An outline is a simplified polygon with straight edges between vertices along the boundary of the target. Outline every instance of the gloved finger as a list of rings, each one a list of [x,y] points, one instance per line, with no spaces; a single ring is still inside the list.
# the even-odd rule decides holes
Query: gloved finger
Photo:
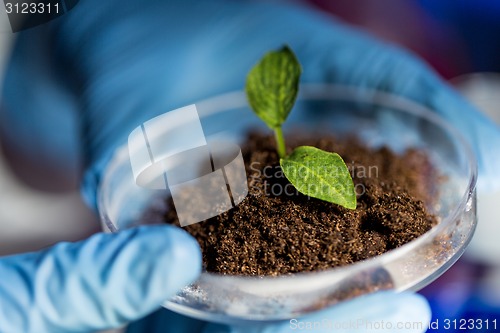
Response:
[[[192,282],[199,275],[201,268],[201,255],[197,242],[185,232],[178,228],[167,226],[147,226],[123,231],[116,234],[98,234],[82,242],[58,244],[46,251],[2,258],[0,262],[0,332],[12,333],[21,332],[29,333],[87,331],[119,326],[129,321],[141,318],[159,307],[161,303],[173,295],[181,288]]]
[[[381,332],[426,332],[431,318],[431,313],[428,303],[422,295],[408,293],[380,292],[374,294],[363,296],[350,301],[341,303],[326,310],[318,312],[302,318],[294,318],[283,322],[268,324],[264,323],[256,325],[243,324],[238,326],[229,326],[217,324],[208,324],[203,333],[268,333],[313,332]]]
[[[439,87],[439,82],[433,93],[428,94],[429,101],[427,102],[428,106],[435,110],[458,129],[472,147],[478,162],[478,191],[486,193],[500,189],[500,178],[497,171],[500,167],[500,127],[473,107],[461,96],[448,86]]]

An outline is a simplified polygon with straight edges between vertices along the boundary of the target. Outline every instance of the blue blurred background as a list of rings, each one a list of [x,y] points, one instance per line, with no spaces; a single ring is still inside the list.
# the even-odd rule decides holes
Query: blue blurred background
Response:
[[[500,2],[493,0],[385,0],[376,1],[362,0],[350,1],[308,0],[311,4],[352,24],[366,29],[378,37],[401,45],[417,53],[430,64],[446,79],[450,79],[466,73],[477,72],[499,72],[500,40],[497,35],[500,31]]]

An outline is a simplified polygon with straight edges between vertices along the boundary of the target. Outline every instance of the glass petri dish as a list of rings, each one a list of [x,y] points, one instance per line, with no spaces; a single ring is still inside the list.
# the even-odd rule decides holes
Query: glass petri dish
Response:
[[[428,208],[437,216],[439,223],[424,235],[400,247],[378,256],[346,266],[315,272],[299,273],[276,277],[260,277],[226,276],[203,272],[197,281],[163,303],[167,309],[195,318],[225,323],[282,320],[297,317],[358,296],[386,289],[398,291],[418,290],[434,280],[447,270],[463,253],[476,228],[476,160],[470,148],[459,132],[429,109],[410,100],[384,92],[336,85],[311,85],[301,85],[301,92],[284,130],[298,128],[305,133],[335,133],[335,137],[356,137],[370,147],[387,146],[398,153],[410,148],[417,148],[427,153],[433,165],[442,177],[436,185],[439,194],[437,202]],[[137,186],[132,175],[128,149],[124,146],[119,148],[105,171],[98,193],[98,207],[104,231],[112,232],[148,223],[143,217],[147,209],[166,209],[165,198],[169,195],[168,190],[156,191]],[[240,143],[249,129],[261,128],[268,130],[248,107],[244,92],[233,92],[195,103],[206,135]]]

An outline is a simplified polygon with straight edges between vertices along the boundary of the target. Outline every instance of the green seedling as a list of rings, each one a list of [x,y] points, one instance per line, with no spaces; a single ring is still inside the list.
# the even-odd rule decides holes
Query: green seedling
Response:
[[[278,154],[280,158],[280,165],[286,177],[298,191],[306,195],[343,206],[350,209],[356,209],[356,194],[352,178],[344,161],[338,154],[324,151],[310,146],[298,146],[288,155],[282,127],[294,105],[298,93],[300,76],[302,71],[301,67],[295,55],[289,47],[285,46],[279,50],[267,53],[256,66],[252,68],[248,75],[246,83],[246,94],[251,107],[258,117],[262,120],[274,131],[276,140]]]

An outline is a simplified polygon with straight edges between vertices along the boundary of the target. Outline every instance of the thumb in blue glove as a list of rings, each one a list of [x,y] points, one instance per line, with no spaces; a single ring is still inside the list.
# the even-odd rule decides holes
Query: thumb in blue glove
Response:
[[[144,316],[159,308],[161,303],[175,294],[178,290],[194,281],[201,271],[201,255],[197,242],[181,229],[168,226],[149,226],[128,230],[115,234],[99,234],[79,243],[61,243],[45,251],[41,252],[5,257],[0,260],[0,332],[5,333],[49,333],[79,331],[89,331],[120,326]]]

